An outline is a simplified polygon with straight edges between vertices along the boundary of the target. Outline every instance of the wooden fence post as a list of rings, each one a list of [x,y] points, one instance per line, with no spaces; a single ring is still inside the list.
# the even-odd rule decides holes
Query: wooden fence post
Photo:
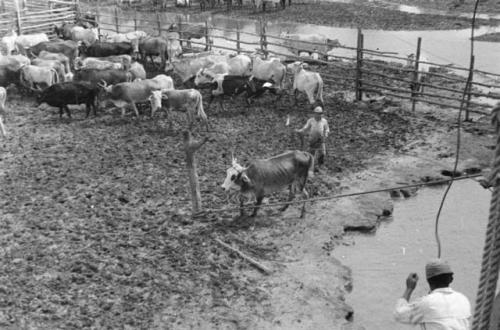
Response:
[[[208,137],[204,137],[206,138],[200,142],[194,141],[192,138],[191,132],[186,131],[183,133],[184,137],[184,146],[186,154],[186,164],[188,172],[190,188],[192,200],[192,209],[193,215],[199,213],[201,210],[201,198],[200,189],[197,171],[197,162],[195,156],[196,151],[202,147],[208,140]]]
[[[159,11],[157,11],[156,14],[157,21],[158,35],[161,36],[161,20]]]
[[[236,42],[237,54],[239,54],[241,53],[240,36],[240,27],[239,22],[237,22],[236,39],[237,40]]]
[[[135,7],[134,10],[134,31],[137,31],[137,7]]]
[[[1,0],[2,12],[5,12],[6,11],[5,4],[5,0]]]
[[[261,51],[262,51],[264,55],[264,59],[267,59],[268,55],[267,46],[266,27],[267,23],[266,22],[261,20],[260,23],[260,43]]]
[[[475,57],[473,55],[471,59],[470,72],[470,82],[467,87],[467,101],[465,105],[465,121],[470,121],[470,113],[469,108],[472,95],[471,93],[472,89],[473,74]]]
[[[20,14],[19,1],[21,0],[15,0],[16,10],[16,18],[17,32],[19,36],[20,34],[21,36],[22,32],[21,15]]]
[[[119,23],[118,10],[118,6],[115,6],[114,11],[114,16],[116,33],[119,33]]]
[[[361,71],[363,59],[363,46],[364,42],[363,37],[364,39],[362,32],[360,28],[358,28],[357,44],[356,53],[356,75],[355,86],[356,90],[355,94],[357,102],[358,101],[362,101],[362,81],[361,83],[362,75],[362,71]]]
[[[98,32],[99,40],[101,36],[101,32],[100,25],[101,27],[100,16],[100,0],[97,0],[96,5],[96,20],[98,25],[97,30],[98,28]]]
[[[416,104],[416,99],[415,99],[418,95],[418,91],[420,87],[419,84],[419,66],[421,47],[421,37],[419,37],[417,41],[417,48],[415,58],[413,77],[413,83],[411,87],[412,91],[411,90],[412,104],[412,112],[415,112]]]
[[[210,33],[209,29],[208,20],[205,20],[205,40],[206,42],[205,51],[207,51],[211,50],[211,42]]]

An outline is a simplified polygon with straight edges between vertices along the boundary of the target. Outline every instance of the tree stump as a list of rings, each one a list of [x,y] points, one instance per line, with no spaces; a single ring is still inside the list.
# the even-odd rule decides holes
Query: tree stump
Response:
[[[195,155],[196,151],[200,149],[208,140],[208,137],[206,137],[201,141],[195,141],[192,137],[191,132],[187,131],[183,132],[184,138],[184,146],[186,154],[186,165],[188,172],[189,180],[192,202],[192,209],[193,215],[199,213],[201,210],[201,198],[200,189],[197,171],[197,163]]]

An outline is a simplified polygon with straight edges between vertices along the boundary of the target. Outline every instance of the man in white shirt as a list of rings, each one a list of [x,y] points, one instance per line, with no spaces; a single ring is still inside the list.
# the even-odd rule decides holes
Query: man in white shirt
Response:
[[[440,259],[436,259],[427,263],[425,268],[426,272],[426,277],[431,290],[429,294],[410,303],[409,301],[418,281],[418,275],[415,273],[411,273],[406,280],[406,289],[402,297],[397,300],[396,307],[394,313],[396,321],[407,324],[420,325],[420,329],[433,330],[466,330],[470,329],[471,308],[468,299],[462,294],[451,289],[449,285],[453,280],[453,273],[450,267],[446,261]]]
[[[326,153],[326,147],[325,142],[330,132],[327,120],[322,117],[323,111],[322,106],[318,106],[313,109],[314,117],[308,120],[305,125],[302,129],[297,129],[296,132],[303,134],[308,134],[308,140],[310,152],[314,155],[314,153],[317,149],[319,152],[318,163],[319,165],[323,164]]]

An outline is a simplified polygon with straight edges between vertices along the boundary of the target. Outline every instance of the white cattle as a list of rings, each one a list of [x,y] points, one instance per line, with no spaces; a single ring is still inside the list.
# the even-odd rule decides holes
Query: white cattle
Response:
[[[84,59],[77,57],[74,64],[76,70],[85,69],[91,69],[104,70],[108,69],[123,70],[124,68],[123,63],[119,63],[105,60],[102,60],[98,58],[92,57],[88,57]]]
[[[187,116],[190,128],[191,128],[194,123],[196,115],[202,119],[208,130],[208,120],[203,108],[202,95],[198,90],[192,89],[187,89],[183,90],[173,90],[153,91],[150,98],[152,111],[151,114],[152,117],[157,110],[162,108],[162,104],[165,104],[167,109],[167,120],[171,110],[173,109],[186,111]]]
[[[282,64],[278,58],[272,58],[268,60],[264,60],[259,57],[255,55],[251,57],[253,61],[252,66],[252,70],[251,74],[256,78],[264,80],[272,80],[276,86],[283,89],[286,75],[286,67]]]
[[[36,45],[42,42],[47,42],[49,41],[48,36],[44,33],[37,33],[39,34],[35,34],[21,35],[16,38],[15,43],[16,48],[19,54],[26,54],[26,49],[27,49]]]
[[[57,73],[58,77],[58,81],[66,81],[66,72],[64,66],[60,61],[56,60],[50,60],[44,59],[37,58],[33,59],[31,64],[40,67],[44,67],[53,68]]]
[[[134,80],[137,79],[142,80],[146,79],[146,72],[143,65],[137,62],[135,62],[131,64],[129,71],[132,75],[132,79]]]
[[[204,84],[211,83],[213,80],[213,76],[216,74],[220,74],[224,75],[231,74],[230,71],[231,69],[228,63],[224,62],[220,63],[217,63],[207,68],[203,68],[199,70],[196,74],[194,82],[196,86],[202,85]]]
[[[98,32],[97,28],[91,28],[87,29],[83,27],[79,26],[74,26],[71,30],[71,40],[75,41],[76,42],[81,42],[87,46],[89,46],[95,43],[98,39]]]
[[[310,104],[314,104],[317,99],[323,103],[323,81],[319,73],[307,71],[305,69],[305,64],[301,62],[297,61],[287,65],[287,69],[289,69],[294,76],[293,83],[293,88],[295,99],[295,105],[297,102],[297,91],[304,92],[307,96]],[[316,91],[316,95],[314,94]]]
[[[5,103],[7,95],[7,92],[5,88],[4,87],[0,87],[0,132],[4,138],[7,134],[7,133],[3,123],[3,118],[5,115]]]
[[[46,88],[54,84],[58,83],[58,76],[57,72],[53,68],[45,67],[40,67],[32,65],[25,65],[20,70],[20,81],[22,85],[31,89],[34,89],[34,85],[37,84],[37,88],[41,90],[40,85],[44,84]]]
[[[149,80],[157,84],[157,89],[160,90],[170,90],[174,89],[174,83],[172,78],[168,76],[163,74],[160,74]]]
[[[48,60],[56,60],[60,62],[64,65],[66,75],[67,74],[71,72],[70,67],[70,62],[69,58],[65,55],[60,53],[54,53],[46,51],[41,51],[38,56],[38,58]]]
[[[31,64],[29,58],[23,55],[5,55],[7,56],[0,55],[0,66],[5,67],[6,67],[12,71],[16,71],[20,69],[22,66]]]
[[[280,33],[280,37],[286,39],[283,42],[285,46],[289,47],[292,52],[299,55],[301,53],[306,53],[310,56],[315,54],[317,54],[313,56],[320,58],[319,53],[323,55],[322,57],[327,57],[327,53],[334,48],[341,46],[340,42],[336,39],[330,39],[325,36],[318,34],[292,34],[287,31]]]
[[[5,55],[11,55],[16,49],[15,42],[18,36],[16,32],[12,30],[9,35],[4,36],[0,41],[0,44],[2,48],[2,50],[5,50]]]
[[[129,42],[129,43],[136,39],[145,38],[148,36],[146,32],[142,31],[133,31],[131,32],[123,33],[119,33],[105,36],[104,41],[109,42]]]

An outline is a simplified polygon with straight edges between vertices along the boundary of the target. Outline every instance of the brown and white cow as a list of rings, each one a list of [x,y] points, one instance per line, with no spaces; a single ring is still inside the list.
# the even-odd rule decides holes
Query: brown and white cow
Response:
[[[289,201],[293,200],[294,196],[295,186],[297,186],[304,196],[308,199],[308,194],[305,188],[308,176],[313,177],[314,161],[313,156],[307,152],[297,150],[293,151],[288,151],[279,155],[266,159],[252,161],[248,167],[243,167],[233,158],[231,167],[226,171],[227,175],[222,187],[225,191],[237,191],[241,193],[240,206],[243,207],[244,195],[255,195],[256,201],[252,216],[256,215],[264,197],[265,196],[275,192],[280,191],[287,187],[290,188]],[[302,218],[305,214],[305,201],[301,213]],[[279,211],[283,211],[287,209],[290,204],[286,204]],[[244,213],[243,209],[239,210],[242,216]]]

